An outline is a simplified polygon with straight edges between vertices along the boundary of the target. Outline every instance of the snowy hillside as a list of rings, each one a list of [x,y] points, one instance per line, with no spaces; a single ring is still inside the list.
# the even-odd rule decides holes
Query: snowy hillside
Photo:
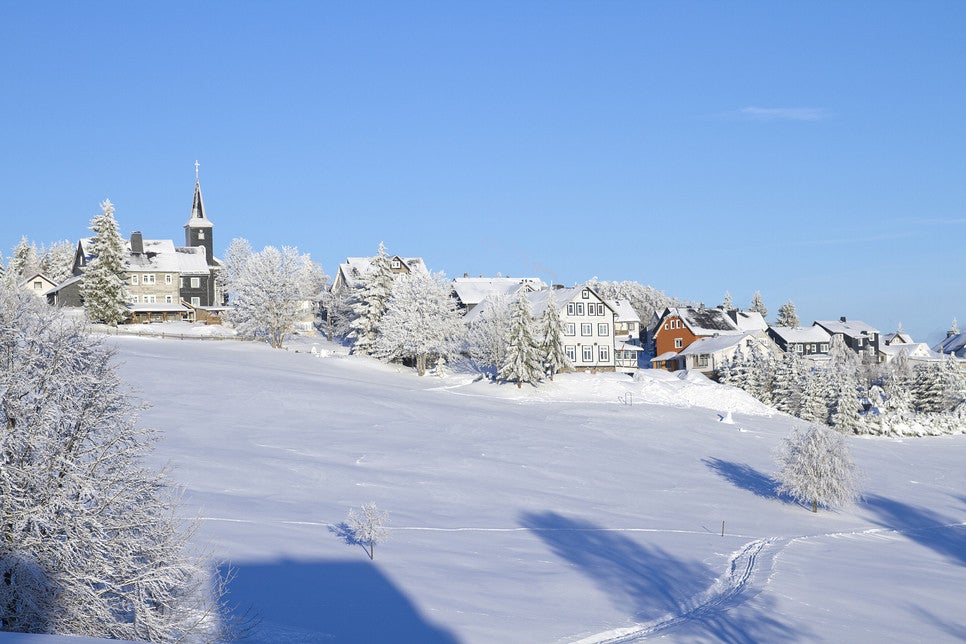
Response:
[[[196,541],[235,568],[231,600],[259,615],[256,642],[618,642],[664,637],[672,641],[953,641],[966,638],[966,475],[962,466],[966,436],[903,440],[853,439],[852,452],[863,473],[864,502],[840,512],[813,512],[776,497],[771,453],[797,421],[773,414],[743,394],[702,380],[668,375],[566,375],[538,388],[493,385],[466,374],[427,378],[366,359],[278,350],[247,343],[117,337],[107,340],[118,347],[121,372],[153,407],[143,414],[144,423],[163,430],[156,456],[187,489],[187,511],[203,519]],[[337,527],[349,510],[370,501],[390,512],[392,532],[371,562],[361,546],[346,544]],[[719,422],[731,410],[737,424]]]

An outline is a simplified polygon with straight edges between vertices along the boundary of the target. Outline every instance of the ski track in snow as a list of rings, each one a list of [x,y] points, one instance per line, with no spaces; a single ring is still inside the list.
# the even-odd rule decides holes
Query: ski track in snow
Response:
[[[879,538],[921,532],[922,528],[903,530],[887,528],[870,528],[861,530],[804,535],[793,537],[775,537],[759,539],[750,542],[731,555],[726,572],[707,589],[682,603],[679,611],[651,621],[624,628],[613,629],[580,639],[573,644],[623,644],[640,641],[670,630],[683,623],[724,612],[755,596],[763,590],[772,573],[775,561],[786,548],[794,543],[812,539],[863,538],[874,537]],[[966,522],[956,522],[932,528],[938,530],[964,526]],[[752,579],[761,576],[766,571],[768,575],[764,584],[751,584]]]

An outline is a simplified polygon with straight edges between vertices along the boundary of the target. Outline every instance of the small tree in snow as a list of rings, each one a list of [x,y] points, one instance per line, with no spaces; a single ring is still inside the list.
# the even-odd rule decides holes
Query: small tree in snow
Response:
[[[545,374],[551,382],[557,372],[573,368],[566,354],[563,343],[562,323],[552,290],[549,291],[545,309],[541,317],[539,326],[541,336],[540,347]]]
[[[374,557],[374,544],[386,541],[389,536],[389,517],[388,512],[379,510],[374,502],[368,502],[360,510],[350,509],[347,519],[347,525],[353,538],[358,542],[367,546],[367,553],[372,561]]]
[[[757,312],[761,314],[762,318],[766,318],[768,310],[764,305],[760,291],[756,291],[753,298],[749,311]]]
[[[360,277],[360,286],[353,295],[353,318],[350,324],[349,338],[354,339],[353,352],[368,355],[373,354],[379,333],[379,326],[392,290],[394,275],[392,271],[390,258],[384,244],[380,242],[376,257],[372,259],[369,270]]]
[[[91,241],[91,250],[93,257],[84,269],[84,277],[81,288],[81,294],[88,318],[95,322],[102,322],[109,325],[117,325],[127,314],[127,296],[124,265],[125,247],[114,218],[114,206],[108,199],[101,204],[102,213],[92,218],[90,228],[95,234]]]
[[[535,383],[542,379],[542,367],[540,357],[540,348],[533,334],[534,322],[526,295],[521,293],[512,307],[511,314],[510,334],[508,340],[505,360],[497,375],[499,379],[505,381],[515,381],[519,389],[525,383]]]
[[[798,327],[800,323],[797,313],[796,307],[793,302],[790,300],[778,308],[778,316],[776,322],[778,326],[793,328]]]
[[[780,482],[779,492],[787,495],[801,503],[810,503],[815,513],[820,505],[830,508],[840,507],[854,501],[858,497],[857,486],[857,470],[853,462],[844,436],[832,429],[819,425],[813,425],[803,432],[797,427],[789,438],[785,439],[779,449],[776,459],[779,469],[777,478]]]

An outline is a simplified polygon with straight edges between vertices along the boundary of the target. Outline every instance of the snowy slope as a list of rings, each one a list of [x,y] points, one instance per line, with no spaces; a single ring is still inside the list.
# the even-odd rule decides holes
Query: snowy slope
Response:
[[[203,520],[196,542],[233,566],[232,600],[260,616],[255,641],[602,642],[664,637],[672,641],[955,641],[966,637],[966,476],[962,466],[966,437],[852,441],[853,453],[864,474],[866,501],[839,513],[814,513],[776,498],[771,453],[796,421],[772,414],[740,392],[677,375],[567,375],[538,388],[493,385],[464,374],[425,378],[366,359],[276,350],[250,343],[112,337],[123,373],[152,405],[142,420],[164,431],[156,456],[187,489],[186,512]],[[376,547],[375,560],[340,538],[335,525],[368,500],[391,512],[392,540]],[[730,410],[737,424],[718,422]]]

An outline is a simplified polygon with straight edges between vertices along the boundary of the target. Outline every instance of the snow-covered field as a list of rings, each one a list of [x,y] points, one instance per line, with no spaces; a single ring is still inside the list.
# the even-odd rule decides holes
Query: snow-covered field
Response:
[[[536,388],[494,385],[465,374],[419,378],[411,371],[352,356],[320,341],[283,352],[252,343],[115,337],[121,371],[153,407],[143,414],[144,423],[163,430],[156,457],[187,490],[186,511],[202,519],[196,542],[234,568],[230,600],[259,617],[253,640],[261,642],[619,642],[662,638],[673,641],[936,642],[966,640],[966,436],[911,439],[854,439],[850,445],[863,474],[864,501],[843,511],[814,513],[776,497],[772,452],[798,421],[774,414],[742,393],[693,377],[647,372],[638,376],[570,374]],[[391,540],[376,546],[374,561],[338,535],[348,510],[372,500],[391,514]],[[720,422],[730,410],[735,424]]]

